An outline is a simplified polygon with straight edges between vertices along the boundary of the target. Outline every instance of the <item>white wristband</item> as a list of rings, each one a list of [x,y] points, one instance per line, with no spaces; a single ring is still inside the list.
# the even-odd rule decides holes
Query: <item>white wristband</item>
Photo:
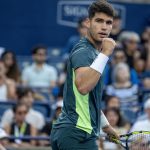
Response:
[[[107,63],[109,59],[110,58],[102,53],[100,53],[93,62],[90,66],[91,68],[102,74]]]

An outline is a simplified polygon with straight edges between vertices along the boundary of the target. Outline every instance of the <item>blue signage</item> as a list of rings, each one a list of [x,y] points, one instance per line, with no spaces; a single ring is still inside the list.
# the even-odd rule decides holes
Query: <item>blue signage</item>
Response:
[[[88,14],[88,9],[89,5],[94,1],[64,1],[62,0],[58,2],[57,7],[57,23],[60,25],[68,26],[72,27],[76,27],[77,25],[77,21],[82,17],[86,17]],[[122,19],[122,25],[124,28],[125,24],[126,10],[124,6],[123,5],[113,4],[114,9],[115,7],[116,13],[120,15]]]

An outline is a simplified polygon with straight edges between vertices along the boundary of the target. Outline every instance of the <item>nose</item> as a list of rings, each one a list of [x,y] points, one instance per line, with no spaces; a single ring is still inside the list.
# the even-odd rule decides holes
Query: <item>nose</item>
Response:
[[[106,22],[103,22],[102,26],[102,30],[106,30],[107,28]]]

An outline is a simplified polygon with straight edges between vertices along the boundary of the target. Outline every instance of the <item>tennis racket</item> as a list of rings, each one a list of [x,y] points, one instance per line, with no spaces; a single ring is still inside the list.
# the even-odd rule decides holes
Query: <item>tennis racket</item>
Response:
[[[112,138],[114,137],[109,137],[110,140],[115,143],[118,144],[126,150],[150,150],[150,131],[137,131],[133,132],[123,135],[120,136],[120,139]]]

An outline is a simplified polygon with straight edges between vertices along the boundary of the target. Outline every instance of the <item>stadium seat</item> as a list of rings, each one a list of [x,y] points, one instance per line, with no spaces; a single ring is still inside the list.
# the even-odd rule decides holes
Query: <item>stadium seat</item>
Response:
[[[19,69],[22,71],[25,67],[29,66],[32,62],[32,57],[30,56],[17,56],[17,61]]]
[[[51,114],[51,108],[49,103],[47,102],[34,102],[33,104],[33,108],[38,111],[42,113],[43,114],[45,118],[50,118]]]
[[[48,56],[56,57],[57,56],[61,56],[62,54],[62,48],[58,47],[49,47],[48,50]]]

